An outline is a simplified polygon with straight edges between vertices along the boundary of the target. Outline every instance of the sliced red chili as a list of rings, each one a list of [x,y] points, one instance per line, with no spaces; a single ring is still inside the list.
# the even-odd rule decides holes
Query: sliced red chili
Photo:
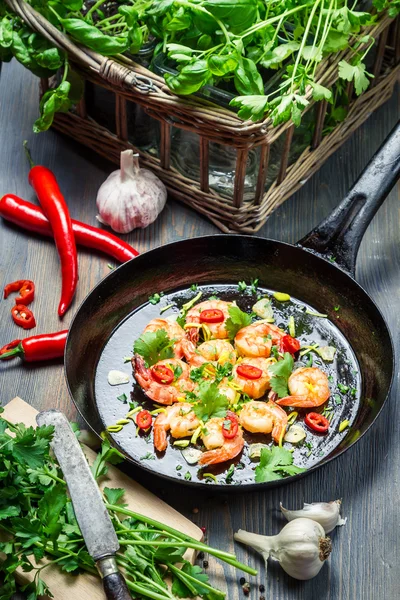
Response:
[[[172,369],[164,365],[154,365],[151,370],[153,378],[159,383],[167,385],[172,383],[174,379],[174,373]]]
[[[145,430],[149,428],[152,424],[152,417],[149,411],[147,410],[141,410],[137,415],[136,419],[136,423],[139,428]]]
[[[17,281],[7,284],[4,289],[4,298],[6,299],[11,293],[15,292],[19,292],[20,295],[15,299],[16,304],[22,304],[27,305],[31,303],[34,298],[35,286],[32,280],[18,280]]]
[[[205,309],[207,310],[203,310],[200,314],[200,322],[203,323],[216,323],[223,322],[225,317],[224,316],[224,312],[223,314],[222,310],[216,309]]]
[[[284,335],[281,340],[280,343],[280,348],[281,352],[287,352],[293,355],[294,354],[299,351],[300,347],[300,341],[295,338],[289,335]]]
[[[237,436],[238,430],[238,420],[236,414],[228,412],[223,422],[222,429],[222,433],[225,439],[232,439]]]
[[[12,317],[16,324],[24,329],[30,329],[36,326],[36,322],[33,314],[31,310],[24,305],[20,304],[13,307],[11,311]]]
[[[242,378],[253,380],[258,380],[256,379],[262,378],[261,377],[263,373],[261,369],[252,365],[246,364],[240,364],[237,368],[237,374]]]
[[[324,416],[318,413],[314,412],[309,412],[306,416],[304,420],[305,423],[310,429],[319,433],[325,433],[328,431],[330,424],[329,420]]]

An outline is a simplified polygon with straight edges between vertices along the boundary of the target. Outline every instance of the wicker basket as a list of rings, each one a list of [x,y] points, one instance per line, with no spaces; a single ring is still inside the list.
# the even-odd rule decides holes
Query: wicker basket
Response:
[[[364,29],[377,40],[374,64],[369,70],[375,76],[369,89],[356,99],[350,83],[347,92],[351,101],[347,117],[327,135],[323,135],[328,105],[325,101],[316,104],[311,99],[307,110],[312,110],[312,141],[301,153],[291,151],[296,134],[294,126],[287,123],[274,128],[268,118],[258,123],[244,122],[232,111],[197,97],[177,97],[165,85],[163,78],[125,57],[119,63],[76,44],[55,28],[23,0],[6,0],[7,4],[34,30],[42,34],[56,46],[66,51],[76,70],[89,82],[87,86],[99,86],[115,95],[114,122],[104,127],[88,115],[85,98],[69,113],[56,115],[54,127],[117,164],[121,150],[130,147],[139,152],[142,164],[158,174],[172,195],[206,216],[224,232],[234,231],[253,233],[259,230],[271,212],[305,183],[325,161],[368,117],[373,111],[390,97],[400,72],[400,18],[394,20],[384,15],[377,25]],[[127,113],[130,102],[139,105],[148,115],[159,123],[159,140],[157,153],[135,147],[129,138]],[[198,181],[182,174],[171,159],[171,139],[173,130],[198,135]],[[220,148],[225,145],[235,157],[232,178],[232,193],[217,191],[210,181],[210,148]],[[336,55],[335,60],[325,60],[320,66],[317,81],[330,89],[337,81],[338,61],[351,59],[352,51],[344,50]],[[246,175],[250,155],[256,162],[251,193],[245,193]],[[278,162],[271,164],[271,157],[277,146],[279,150]],[[42,79],[42,93],[52,83]]]

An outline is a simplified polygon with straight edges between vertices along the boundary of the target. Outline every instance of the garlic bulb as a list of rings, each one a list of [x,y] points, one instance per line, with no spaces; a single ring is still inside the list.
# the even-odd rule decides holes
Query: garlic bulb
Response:
[[[120,169],[112,172],[99,189],[96,202],[99,213],[97,219],[102,223],[108,225],[115,231],[119,233],[127,233],[138,227],[143,228],[148,226],[154,221],[165,206],[167,195],[166,188],[160,179],[151,171],[139,168],[138,154],[134,155],[132,150],[121,151],[120,162]]]
[[[298,518],[306,518],[311,519],[319,523],[324,529],[326,533],[330,533],[335,527],[345,525],[347,520],[340,517],[341,499],[327,503],[312,503],[310,504],[304,503],[303,508],[304,509],[293,511],[285,509],[280,503],[281,511],[288,521],[291,521]]]
[[[267,565],[268,557],[278,561],[287,574],[298,580],[308,580],[317,575],[331,552],[331,541],[325,534],[324,530],[320,524],[310,519],[298,518],[288,523],[277,536],[266,536],[240,530],[234,535],[235,540],[250,546],[262,554]]]

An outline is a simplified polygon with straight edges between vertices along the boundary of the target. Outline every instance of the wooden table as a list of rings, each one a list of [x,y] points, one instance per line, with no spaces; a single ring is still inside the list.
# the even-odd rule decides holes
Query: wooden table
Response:
[[[347,525],[332,534],[333,554],[316,579],[302,583],[288,578],[278,565],[270,565],[264,596],[269,600],[393,600],[400,596],[400,536],[398,500],[400,496],[400,439],[399,414],[397,406],[398,378],[397,372],[391,396],[384,411],[373,428],[358,444],[337,460],[298,482],[267,492],[212,496],[212,489],[203,495],[145,478],[139,471],[131,471],[135,477],[197,523],[207,528],[209,543],[227,550],[234,550],[233,533],[238,527],[268,534],[276,534],[284,524],[279,514],[279,501],[289,508],[300,507],[303,503],[343,498],[343,514],[348,517]],[[53,132],[34,135],[31,126],[37,115],[37,81],[15,62],[4,66],[0,81],[0,193],[12,192],[30,201],[36,201],[27,180],[28,167],[21,141],[28,139],[35,162],[46,165],[56,173],[74,218],[96,225],[96,190],[114,167],[83,148]],[[298,193],[275,212],[259,234],[294,243],[330,212],[398,119],[400,95],[396,93],[325,165]],[[73,306],[61,324],[57,318],[60,284],[58,256],[52,243],[1,221],[0,228],[0,290],[8,282],[23,278],[33,278],[37,287],[34,309],[38,325],[34,333],[54,331],[67,327],[74,312],[91,288],[109,272],[108,258],[79,249],[80,282]],[[397,350],[400,346],[400,212],[398,189],[394,189],[375,218],[362,241],[357,267],[357,278],[378,304],[389,322]],[[39,365],[26,365],[16,361],[0,365],[1,402],[5,404],[17,394],[38,408],[57,407],[74,419],[76,414],[67,391],[61,362]],[[170,200],[158,221],[145,230],[135,231],[126,238],[141,252],[170,241],[218,232],[212,224],[187,207]],[[235,600],[244,597],[238,582],[240,575],[210,559],[209,572],[214,583],[227,591],[227,600]],[[10,316],[11,303],[0,301],[0,346],[20,335]],[[236,546],[239,558],[260,569],[260,575],[252,588],[250,599],[260,598],[257,584],[265,582],[260,557]]]

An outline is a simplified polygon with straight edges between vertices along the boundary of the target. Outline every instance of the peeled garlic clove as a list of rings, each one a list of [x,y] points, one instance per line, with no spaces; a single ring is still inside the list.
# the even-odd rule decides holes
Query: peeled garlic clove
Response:
[[[304,509],[293,511],[286,509],[280,504],[281,511],[288,521],[292,521],[299,518],[307,518],[318,522],[324,529],[326,533],[330,533],[337,526],[345,525],[347,518],[342,519],[340,515],[341,499],[327,503],[312,503],[310,504],[304,503],[303,508]]]
[[[274,318],[272,306],[270,300],[267,298],[262,298],[253,305],[252,310],[255,314],[263,319],[269,319],[273,320]]]
[[[294,424],[289,428],[284,437],[284,441],[294,444],[298,443],[304,439],[306,438],[306,433],[302,426],[298,424]]]
[[[163,183],[153,172],[139,167],[138,154],[134,155],[132,150],[121,151],[120,162],[120,169],[112,172],[99,189],[96,200],[99,213],[97,218],[101,223],[109,225],[113,230],[119,233],[127,233],[136,228],[144,228],[151,224],[157,217],[164,207],[167,199],[167,192]]]
[[[117,370],[110,370],[108,374],[108,382],[109,384],[114,386],[115,385],[125,384],[129,382],[129,375]]]

